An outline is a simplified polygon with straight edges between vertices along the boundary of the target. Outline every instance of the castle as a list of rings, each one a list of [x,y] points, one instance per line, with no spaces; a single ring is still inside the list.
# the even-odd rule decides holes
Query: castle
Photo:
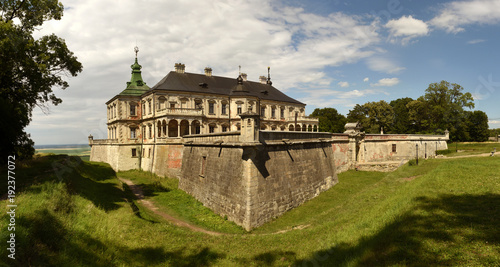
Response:
[[[175,68],[151,88],[143,81],[136,48],[136,58],[132,67],[132,76],[125,89],[107,102],[108,139],[96,140],[89,136],[91,151],[90,160],[106,162],[115,170],[143,169],[163,176],[178,177],[179,188],[192,195],[206,206],[249,230],[259,226],[327,190],[338,182],[337,173],[349,169],[366,169],[396,167],[406,160],[418,157],[425,158],[435,156],[438,149],[447,149],[448,136],[363,134],[356,123],[347,124],[345,133],[318,133],[318,119],[305,116],[305,104],[287,96],[272,86],[269,70],[267,78],[261,75],[259,82],[248,81],[243,72],[235,79],[212,75],[211,68],[205,68],[205,74],[186,73],[184,64],[176,63]]]

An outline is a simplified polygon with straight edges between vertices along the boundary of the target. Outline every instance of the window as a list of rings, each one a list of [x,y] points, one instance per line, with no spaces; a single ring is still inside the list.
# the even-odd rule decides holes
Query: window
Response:
[[[271,111],[271,116],[272,118],[276,118],[276,108],[273,107]]]
[[[176,105],[175,103],[170,103],[170,107],[171,109],[175,109]]]
[[[215,113],[214,110],[214,102],[210,102],[209,105],[209,114],[214,114]]]
[[[137,157],[137,149],[136,148],[132,148],[131,151],[132,157]]]
[[[152,125],[150,125],[152,124],[148,125],[148,134],[149,132],[148,137],[150,140],[152,137]]]
[[[265,117],[265,113],[266,109],[265,107],[261,107],[261,115],[260,113],[261,117]]]
[[[215,131],[215,125],[209,125],[209,133],[214,133]]]
[[[227,125],[222,125],[222,132],[227,132],[228,128]]]
[[[248,111],[253,112],[253,105],[249,105],[248,110]]]
[[[148,158],[152,157],[151,156],[151,148],[149,148],[148,153]]]
[[[130,116],[136,116],[136,104],[134,103],[130,103]]]
[[[392,152],[395,153],[396,153],[396,147],[397,149],[396,144],[392,144]]]
[[[149,99],[148,104],[148,114],[151,114],[152,111],[151,106],[151,102]]]
[[[242,106],[243,105],[239,104],[237,106],[237,114],[241,114],[242,112]]]
[[[281,108],[280,111],[280,118],[283,119],[285,118],[285,112],[284,108]]]
[[[130,127],[130,137],[131,139],[135,139],[137,138],[136,129],[135,127]]]
[[[158,109],[163,110],[161,109],[165,109],[166,99],[166,98],[162,96],[158,98]]]
[[[227,104],[222,104],[222,108],[221,111],[222,115],[226,115],[227,113]]]
[[[200,99],[196,99],[195,102],[195,108],[198,109],[202,109],[203,107],[202,101]]]

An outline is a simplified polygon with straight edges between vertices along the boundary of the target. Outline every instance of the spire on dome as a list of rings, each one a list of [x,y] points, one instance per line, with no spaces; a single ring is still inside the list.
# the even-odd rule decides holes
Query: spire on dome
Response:
[[[125,90],[120,93],[120,95],[140,95],[150,89],[143,80],[142,77],[141,70],[142,66],[138,63],[138,59],[137,57],[139,50],[138,46],[134,47],[135,55],[135,60],[134,64],[131,65],[132,73],[130,82],[127,82],[127,86]]]
[[[268,65],[268,73],[267,84],[272,85],[272,83],[270,75],[270,68]]]

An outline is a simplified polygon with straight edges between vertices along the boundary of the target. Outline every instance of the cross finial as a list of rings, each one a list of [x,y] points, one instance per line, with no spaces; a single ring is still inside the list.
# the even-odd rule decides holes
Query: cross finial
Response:
[[[136,45],[134,48],[134,49],[136,56],[137,59],[137,55],[139,51],[139,49]]]

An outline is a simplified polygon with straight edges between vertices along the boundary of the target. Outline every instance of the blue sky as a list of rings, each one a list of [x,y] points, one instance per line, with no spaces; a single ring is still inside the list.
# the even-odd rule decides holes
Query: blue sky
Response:
[[[77,1],[61,1],[66,9],[62,20],[46,22],[37,35],[53,32],[65,39],[69,47],[83,64],[84,70],[77,78],[68,78],[70,88],[55,92],[64,101],[61,105],[49,107],[49,111],[35,110],[32,123],[27,129],[36,144],[86,143],[87,136],[91,134],[97,138],[106,138],[106,111],[105,102],[123,90],[130,77],[130,67],[134,58],[133,46],[140,46],[139,61],[143,68],[143,78],[151,87],[173,69],[175,62],[185,63],[187,72],[202,73],[206,66],[212,67],[214,75],[237,77],[239,64],[250,80],[258,81],[258,75],[265,75],[269,65],[274,86],[291,96],[307,104],[307,114],[316,108],[333,107],[345,116],[355,104],[382,100],[389,101],[404,97],[417,98],[422,95],[429,84],[443,80],[461,85],[475,97],[475,109],[484,111],[488,114],[490,128],[500,128],[500,69],[498,65],[500,61],[500,0],[438,1],[393,0],[383,1],[321,1],[273,1],[267,0],[237,1],[155,1],[149,2],[99,0]]]

